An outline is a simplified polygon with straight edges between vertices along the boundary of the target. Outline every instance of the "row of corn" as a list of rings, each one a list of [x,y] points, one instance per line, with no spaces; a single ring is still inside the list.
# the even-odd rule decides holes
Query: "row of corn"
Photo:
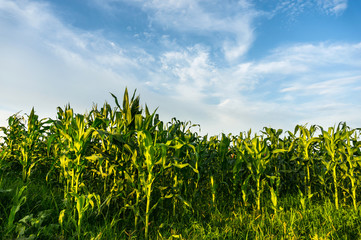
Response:
[[[115,108],[106,103],[100,109],[95,105],[88,114],[76,114],[68,104],[64,109],[58,107],[56,119],[39,119],[33,109],[29,115],[24,116],[14,115],[8,118],[8,127],[1,127],[4,136],[0,146],[0,171],[18,172],[25,183],[39,177],[63,193],[64,203],[59,213],[59,222],[63,228],[72,224],[79,237],[82,233],[82,225],[87,216],[101,217],[120,221],[130,229],[143,232],[146,239],[149,235],[149,228],[156,224],[156,219],[175,219],[181,216],[187,215],[205,218],[215,209],[234,210],[241,208],[251,211],[263,212],[269,209],[275,213],[283,210],[279,200],[288,195],[298,195],[301,208],[305,209],[314,201],[329,199],[333,201],[336,208],[348,206],[358,212],[361,175],[361,152],[360,129],[351,129],[344,123],[327,129],[314,125],[310,127],[297,125],[293,132],[266,128],[258,134],[243,131],[237,136],[223,134],[211,137],[198,135],[197,131],[192,130],[198,126],[174,119],[167,123],[160,120],[158,114],[149,111],[148,107],[141,108],[138,95],[130,97],[125,89],[122,105],[114,94]]]

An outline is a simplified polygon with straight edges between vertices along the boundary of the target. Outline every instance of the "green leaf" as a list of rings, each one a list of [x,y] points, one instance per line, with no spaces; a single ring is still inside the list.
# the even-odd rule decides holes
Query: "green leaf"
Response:
[[[60,225],[63,226],[64,219],[65,217],[65,213],[66,209],[64,209],[60,212],[58,220]]]
[[[190,165],[187,163],[183,164],[177,163],[173,163],[173,167],[174,166],[181,169],[188,166]]]
[[[277,196],[273,188],[274,187],[270,187],[271,196],[271,200],[274,208],[278,207],[277,206]]]
[[[271,152],[274,154],[287,152],[290,150],[282,149],[276,149]]]
[[[121,109],[121,108],[118,101],[117,97],[112,93],[110,93],[114,99],[116,104],[119,109]],[[127,90],[126,89],[126,91],[127,91]]]

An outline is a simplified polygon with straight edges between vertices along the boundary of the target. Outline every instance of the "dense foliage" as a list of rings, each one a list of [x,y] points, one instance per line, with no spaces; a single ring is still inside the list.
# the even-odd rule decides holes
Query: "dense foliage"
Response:
[[[63,109],[58,106],[56,119],[39,119],[33,109],[28,116],[14,115],[8,118],[8,127],[1,127],[3,135],[0,145],[0,234],[6,238],[41,239],[53,238],[60,239],[169,238],[270,238],[317,238],[318,234],[327,237],[338,237],[344,233],[346,237],[360,237],[361,229],[345,230],[346,226],[359,225],[361,219],[359,215],[361,170],[360,129],[351,129],[344,123],[325,129],[319,126],[296,126],[293,132],[266,128],[259,135],[244,131],[238,135],[200,136],[194,130],[199,126],[173,119],[165,124],[156,113],[142,108],[135,94],[130,98],[126,89],[121,106],[114,95],[116,107],[112,108],[107,102],[100,109],[96,106],[87,114],[75,114],[69,104]],[[322,231],[307,223],[316,224],[324,214],[329,214],[334,229]],[[315,226],[323,226],[322,221]],[[224,233],[214,233],[215,229]],[[334,228],[339,222],[340,228]]]

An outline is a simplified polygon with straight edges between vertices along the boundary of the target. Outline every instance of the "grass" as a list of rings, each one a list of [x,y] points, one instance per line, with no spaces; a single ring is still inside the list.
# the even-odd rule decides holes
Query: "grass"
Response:
[[[155,219],[151,222],[149,235],[151,239],[274,239],[361,239],[361,211],[355,212],[352,206],[342,206],[338,210],[330,200],[311,204],[307,210],[303,210],[297,196],[288,196],[279,200],[283,210],[279,210],[276,214],[269,208],[258,212],[257,210],[251,211],[241,207],[233,211],[225,209],[212,211],[208,216],[185,215],[172,218],[163,217]],[[64,204],[61,192],[57,189],[35,180],[26,183],[27,189],[25,193],[26,201],[15,216],[14,227],[11,231],[7,233],[6,224],[16,193],[15,189],[19,189],[25,185],[20,177],[2,174],[0,187],[1,191],[0,199],[1,205],[1,228],[3,239],[12,239],[16,238],[29,239],[74,239],[75,228],[70,226],[66,229],[62,229],[58,220],[58,215]],[[81,239],[137,239],[142,238],[141,230],[136,232],[119,219],[103,216],[89,215],[84,222]]]

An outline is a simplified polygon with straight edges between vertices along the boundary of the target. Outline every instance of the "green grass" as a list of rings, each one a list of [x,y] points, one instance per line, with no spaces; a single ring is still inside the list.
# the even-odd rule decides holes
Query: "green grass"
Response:
[[[298,202],[297,196],[289,196],[284,199],[280,199],[280,205],[283,209],[274,214],[271,208],[260,213],[256,211],[248,211],[242,207],[230,212],[226,209],[213,211],[206,217],[202,216],[186,215],[176,218],[160,218],[152,220],[149,234],[151,239],[248,239],[361,239],[361,217],[359,213],[354,212],[353,208],[345,206],[337,209],[331,201],[312,204],[307,210],[303,210]],[[9,177],[3,177],[1,184],[1,227],[3,239],[13,239],[23,237],[22,239],[76,239],[75,228],[70,225],[66,229],[62,229],[58,221],[58,215],[63,205],[62,194],[46,185],[31,181],[26,184],[27,190],[25,194],[27,200],[16,215],[14,223],[15,227],[11,232],[6,233],[6,221],[13,203],[12,200],[15,195],[14,189],[21,188],[23,184],[21,178]],[[104,216],[95,216],[89,215],[84,223],[81,239],[137,239],[142,238],[141,232],[135,232],[118,219]]]

